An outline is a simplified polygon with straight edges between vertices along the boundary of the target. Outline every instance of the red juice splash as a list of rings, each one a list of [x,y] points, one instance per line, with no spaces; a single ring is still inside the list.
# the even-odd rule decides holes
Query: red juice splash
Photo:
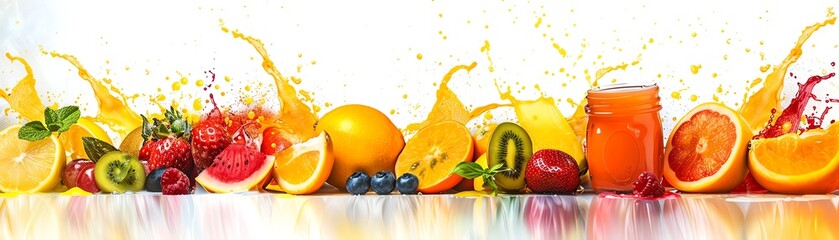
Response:
[[[206,91],[213,86],[213,82],[214,83],[216,79],[216,74],[212,71],[214,70],[208,70],[203,73],[208,74],[209,74],[211,79],[211,81],[209,85],[203,87],[203,90]]]
[[[795,97],[777,118],[773,125],[772,123],[775,112],[773,108],[767,127],[758,134],[755,138],[774,138],[789,133],[802,132],[806,129],[810,129],[812,126],[801,126],[800,122],[806,106],[810,99],[819,100],[816,96],[811,93],[816,85],[823,81],[835,77],[835,72],[824,76],[811,76],[804,84],[798,83],[799,89]],[[827,108],[819,120],[814,116],[807,116],[808,123],[812,117],[814,123],[817,119],[820,126],[824,116],[830,108]]]

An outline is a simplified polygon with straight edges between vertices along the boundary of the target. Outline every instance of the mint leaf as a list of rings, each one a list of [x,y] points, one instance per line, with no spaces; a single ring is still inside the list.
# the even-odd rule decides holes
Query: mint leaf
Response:
[[[457,174],[465,178],[469,179],[473,179],[482,176],[484,173],[482,168],[479,164],[472,162],[461,162],[454,168],[450,174]]]
[[[37,141],[45,138],[50,136],[51,132],[39,121],[33,121],[27,123],[19,129],[18,136],[19,139],[30,141]]]
[[[75,106],[67,106],[61,108],[56,112],[60,123],[61,127],[57,132],[63,132],[68,130],[70,126],[76,123],[79,119],[81,115],[79,107]]]
[[[47,129],[51,132],[55,132],[59,130],[62,126],[56,123],[49,123],[51,124],[47,124]]]
[[[54,110],[48,107],[44,109],[44,124],[48,126],[56,123],[59,122],[59,117],[58,113]]]
[[[96,162],[103,156],[108,153],[114,151],[118,151],[118,149],[112,145],[102,140],[92,137],[82,137],[83,146],[86,154],[91,161]]]

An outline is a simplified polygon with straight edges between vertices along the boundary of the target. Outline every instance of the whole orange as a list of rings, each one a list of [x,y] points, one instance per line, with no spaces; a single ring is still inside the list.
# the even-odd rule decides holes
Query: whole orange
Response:
[[[475,132],[473,136],[473,140],[475,147],[474,155],[473,159],[476,160],[482,155],[488,151],[489,141],[494,131],[498,125],[497,123],[491,123],[487,125],[480,128]]]
[[[350,175],[357,171],[362,171],[371,176],[382,169],[393,172],[396,160],[405,145],[405,141],[401,132],[386,115],[374,108],[367,106],[354,104],[341,106],[325,114],[316,124],[315,132],[326,131],[332,139],[334,160],[331,173],[327,180],[328,183],[342,191],[346,191],[345,184]]]

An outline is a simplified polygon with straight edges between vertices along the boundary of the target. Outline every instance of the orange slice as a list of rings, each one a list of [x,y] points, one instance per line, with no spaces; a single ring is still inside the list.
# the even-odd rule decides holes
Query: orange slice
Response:
[[[471,134],[465,126],[457,122],[451,121],[443,121],[428,126],[420,130],[406,143],[405,147],[397,159],[395,168],[397,177],[405,173],[411,173],[417,176],[419,180],[418,191],[425,193],[438,193],[451,189],[463,178],[456,174],[450,174],[458,163],[472,160],[474,148]]]
[[[93,137],[112,144],[110,137],[107,134],[101,127],[92,121],[86,118],[81,118],[66,131],[61,134],[58,138],[65,150],[70,154],[70,158],[66,159],[68,162],[72,160],[82,158],[87,159],[89,158],[86,153],[83,146],[82,137]]]
[[[331,172],[334,160],[331,140],[326,132],[321,132],[319,136],[310,139],[305,142],[296,144],[280,152],[276,153],[275,165],[273,170],[274,178],[281,189],[290,194],[307,194],[315,192],[325,183]]]
[[[789,194],[825,194],[837,189],[839,181],[839,154],[839,124],[831,124],[827,131],[809,131],[801,135],[792,133],[773,138],[754,140],[749,155],[749,165],[755,180],[767,189],[773,192]]]
[[[7,128],[0,132],[0,174],[0,192],[10,193],[15,192],[44,192],[53,189],[58,183],[61,178],[61,173],[64,167],[65,161],[65,153],[58,139],[53,135],[41,140],[33,142],[19,139],[18,134],[21,125],[15,125]]]
[[[693,109],[677,123],[670,135],[665,149],[663,175],[672,186],[681,191],[688,192],[729,192],[743,181],[747,172],[746,154],[748,142],[752,136],[749,126],[741,115],[733,110],[721,104],[715,103],[704,103]]]

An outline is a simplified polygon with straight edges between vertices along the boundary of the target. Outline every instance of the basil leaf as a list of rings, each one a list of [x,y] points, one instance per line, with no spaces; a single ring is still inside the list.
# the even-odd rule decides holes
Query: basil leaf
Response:
[[[482,167],[478,164],[473,162],[461,162],[454,168],[450,174],[457,174],[465,178],[469,179],[473,179],[479,177],[483,175],[483,171]]]

